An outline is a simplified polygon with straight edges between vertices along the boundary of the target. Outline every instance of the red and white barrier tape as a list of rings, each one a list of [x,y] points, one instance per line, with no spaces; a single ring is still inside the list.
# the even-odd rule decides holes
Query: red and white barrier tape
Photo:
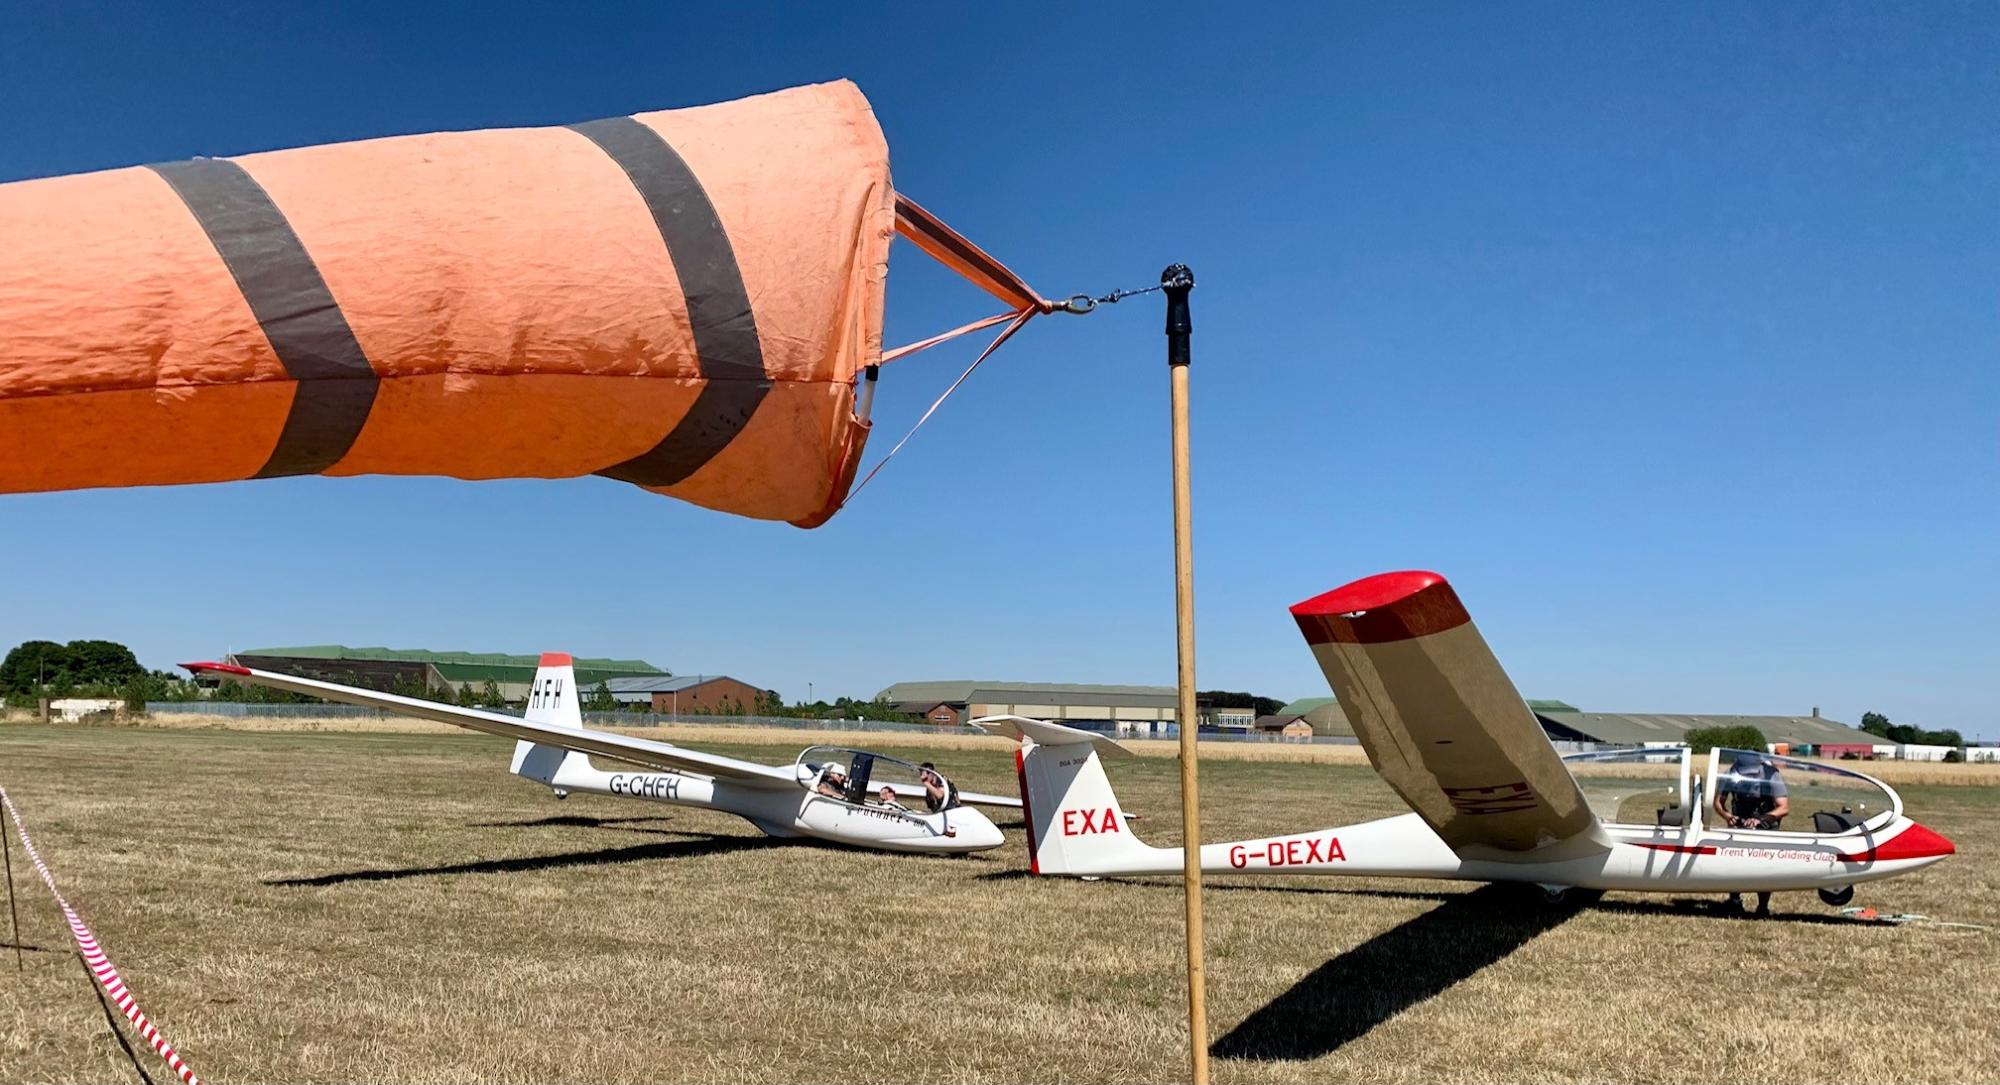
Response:
[[[146,1041],[186,1085],[200,1085],[200,1080],[137,1005],[132,995],[91,931],[63,896],[28,833],[18,811],[3,787],[0,787],[0,798],[35,869],[61,909],[76,943],[92,975]]]

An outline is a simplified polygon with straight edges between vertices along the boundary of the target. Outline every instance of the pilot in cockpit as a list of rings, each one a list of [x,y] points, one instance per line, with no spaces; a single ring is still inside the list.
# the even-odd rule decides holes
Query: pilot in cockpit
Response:
[[[818,794],[835,798],[844,798],[847,786],[847,777],[838,764],[829,763],[823,767],[815,790]]]
[[[933,812],[940,810],[948,799],[948,791],[944,779],[931,762],[926,761],[920,765],[920,778],[925,789],[925,801],[927,809]]]
[[[905,811],[906,809],[898,800],[894,787],[884,784],[878,791],[878,801],[880,806],[897,811]]]
[[[1722,816],[1729,827],[1759,830],[1778,830],[1789,809],[1788,789],[1775,764],[1753,753],[1739,753],[1727,772],[1719,779],[1714,806],[1715,811]],[[1757,916],[1769,916],[1770,892],[1758,892]],[[1726,908],[1739,912],[1743,909],[1740,895],[1731,893],[1725,903]]]

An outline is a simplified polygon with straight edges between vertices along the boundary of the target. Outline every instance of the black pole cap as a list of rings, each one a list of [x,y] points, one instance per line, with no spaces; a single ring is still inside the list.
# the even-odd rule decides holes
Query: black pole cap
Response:
[[[1184,366],[1190,363],[1190,338],[1192,326],[1189,302],[1189,295],[1195,284],[1191,271],[1185,264],[1172,264],[1162,271],[1161,286],[1167,298],[1165,331],[1168,338],[1168,359],[1170,366]]]

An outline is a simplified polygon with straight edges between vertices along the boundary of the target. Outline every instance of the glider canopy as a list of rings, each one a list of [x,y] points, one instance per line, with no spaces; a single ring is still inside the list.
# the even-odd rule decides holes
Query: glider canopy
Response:
[[[414,135],[0,184],[0,484],[0,493],[201,482],[308,474],[444,475],[467,479],[604,475],[721,511],[814,526],[833,514],[848,491],[869,425],[854,412],[856,374],[879,361],[888,246],[897,230],[1025,315],[1050,308],[1021,281],[892,190],[885,140],[861,91],[845,80],[713,105],[549,127]]]

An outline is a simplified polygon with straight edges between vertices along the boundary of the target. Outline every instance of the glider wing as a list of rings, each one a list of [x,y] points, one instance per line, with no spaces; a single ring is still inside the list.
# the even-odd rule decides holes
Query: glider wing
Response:
[[[1609,841],[1575,781],[1443,577],[1427,572],[1396,572],[1365,578],[1290,608],[1375,769],[1462,859],[1543,862],[1609,848]]]
[[[190,671],[346,703],[377,708],[397,714],[456,726],[487,734],[609,758],[655,770],[708,776],[754,787],[800,787],[791,770],[748,762],[671,745],[607,732],[547,725],[502,714],[211,661],[182,664]]]

